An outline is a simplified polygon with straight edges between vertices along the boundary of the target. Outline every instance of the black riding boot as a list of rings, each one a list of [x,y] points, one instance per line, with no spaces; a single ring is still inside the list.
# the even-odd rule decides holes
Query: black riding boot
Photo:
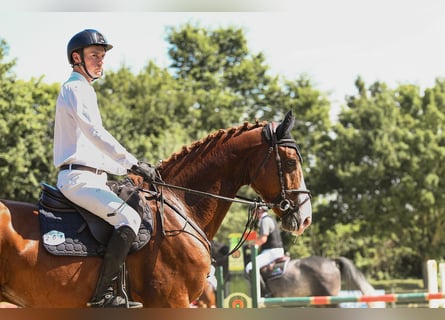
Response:
[[[113,283],[117,278],[125,261],[132,243],[136,236],[133,230],[129,226],[124,226],[114,230],[109,242],[106,250],[102,267],[93,298],[87,304],[88,307],[99,308],[105,308],[109,307],[113,308],[142,308],[142,304],[138,302],[130,301],[125,297],[117,295],[113,287]]]

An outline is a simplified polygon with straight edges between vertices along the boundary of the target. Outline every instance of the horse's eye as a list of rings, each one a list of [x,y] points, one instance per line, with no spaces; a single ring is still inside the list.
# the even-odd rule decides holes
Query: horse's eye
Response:
[[[286,167],[289,169],[295,169],[297,164],[297,160],[295,159],[287,159],[286,162]]]

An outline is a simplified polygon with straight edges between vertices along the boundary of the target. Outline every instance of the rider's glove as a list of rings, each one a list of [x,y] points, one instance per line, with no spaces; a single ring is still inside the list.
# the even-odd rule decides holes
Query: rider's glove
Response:
[[[137,175],[141,176],[144,180],[144,181],[151,182],[155,180],[156,180],[157,173],[156,175],[156,170],[154,167],[147,163],[143,162],[138,162],[138,165],[133,165],[129,171]]]

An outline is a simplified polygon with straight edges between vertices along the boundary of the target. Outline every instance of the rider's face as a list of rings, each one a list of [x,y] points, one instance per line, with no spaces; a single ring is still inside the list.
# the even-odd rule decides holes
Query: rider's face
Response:
[[[88,71],[92,77],[97,78],[101,76],[103,72],[104,59],[106,52],[105,48],[100,45],[93,45],[83,49],[83,52],[85,67]],[[73,58],[76,63],[81,63],[81,58],[78,53],[73,53]],[[88,75],[84,74],[83,69],[84,68],[80,68],[81,73],[89,79]]]
[[[106,52],[104,47],[102,46],[91,46],[84,49],[84,58],[85,64],[89,73],[94,77],[99,77],[101,76],[103,71],[104,59]]]

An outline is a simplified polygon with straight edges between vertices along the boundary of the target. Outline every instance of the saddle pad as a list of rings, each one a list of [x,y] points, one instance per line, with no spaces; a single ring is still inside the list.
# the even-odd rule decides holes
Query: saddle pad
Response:
[[[105,252],[107,242],[113,231],[113,226],[91,214],[84,212],[81,215],[76,209],[68,210],[66,207],[61,209],[45,206],[41,200],[38,205],[39,213],[39,217],[42,239],[42,245],[48,252],[54,255],[65,256],[103,256]],[[141,206],[141,203],[137,201],[132,201],[131,206],[136,206],[142,217],[141,225],[137,236],[130,249],[130,253],[136,252],[149,242],[153,229],[153,220],[152,213],[148,205]],[[101,232],[101,237],[93,235],[92,230]],[[95,219],[87,219],[88,223],[83,216],[90,215]],[[101,238],[105,238],[105,241],[98,241]]]
[[[39,205],[39,216],[42,235],[42,244],[48,252],[55,255],[70,256],[103,256],[106,247],[95,239],[92,235],[81,215],[75,211],[69,212],[54,212],[48,211]]]
[[[50,253],[54,255],[69,256],[103,256],[105,252],[106,246],[98,241],[92,234],[89,228],[82,217],[77,211],[67,212],[59,212],[49,211],[41,206],[39,206],[39,215],[42,237],[42,243],[45,249]],[[152,228],[150,221],[145,216],[141,224],[138,234],[130,249],[130,253],[135,252],[142,248],[151,238]],[[108,224],[110,236],[113,230],[112,226]]]

